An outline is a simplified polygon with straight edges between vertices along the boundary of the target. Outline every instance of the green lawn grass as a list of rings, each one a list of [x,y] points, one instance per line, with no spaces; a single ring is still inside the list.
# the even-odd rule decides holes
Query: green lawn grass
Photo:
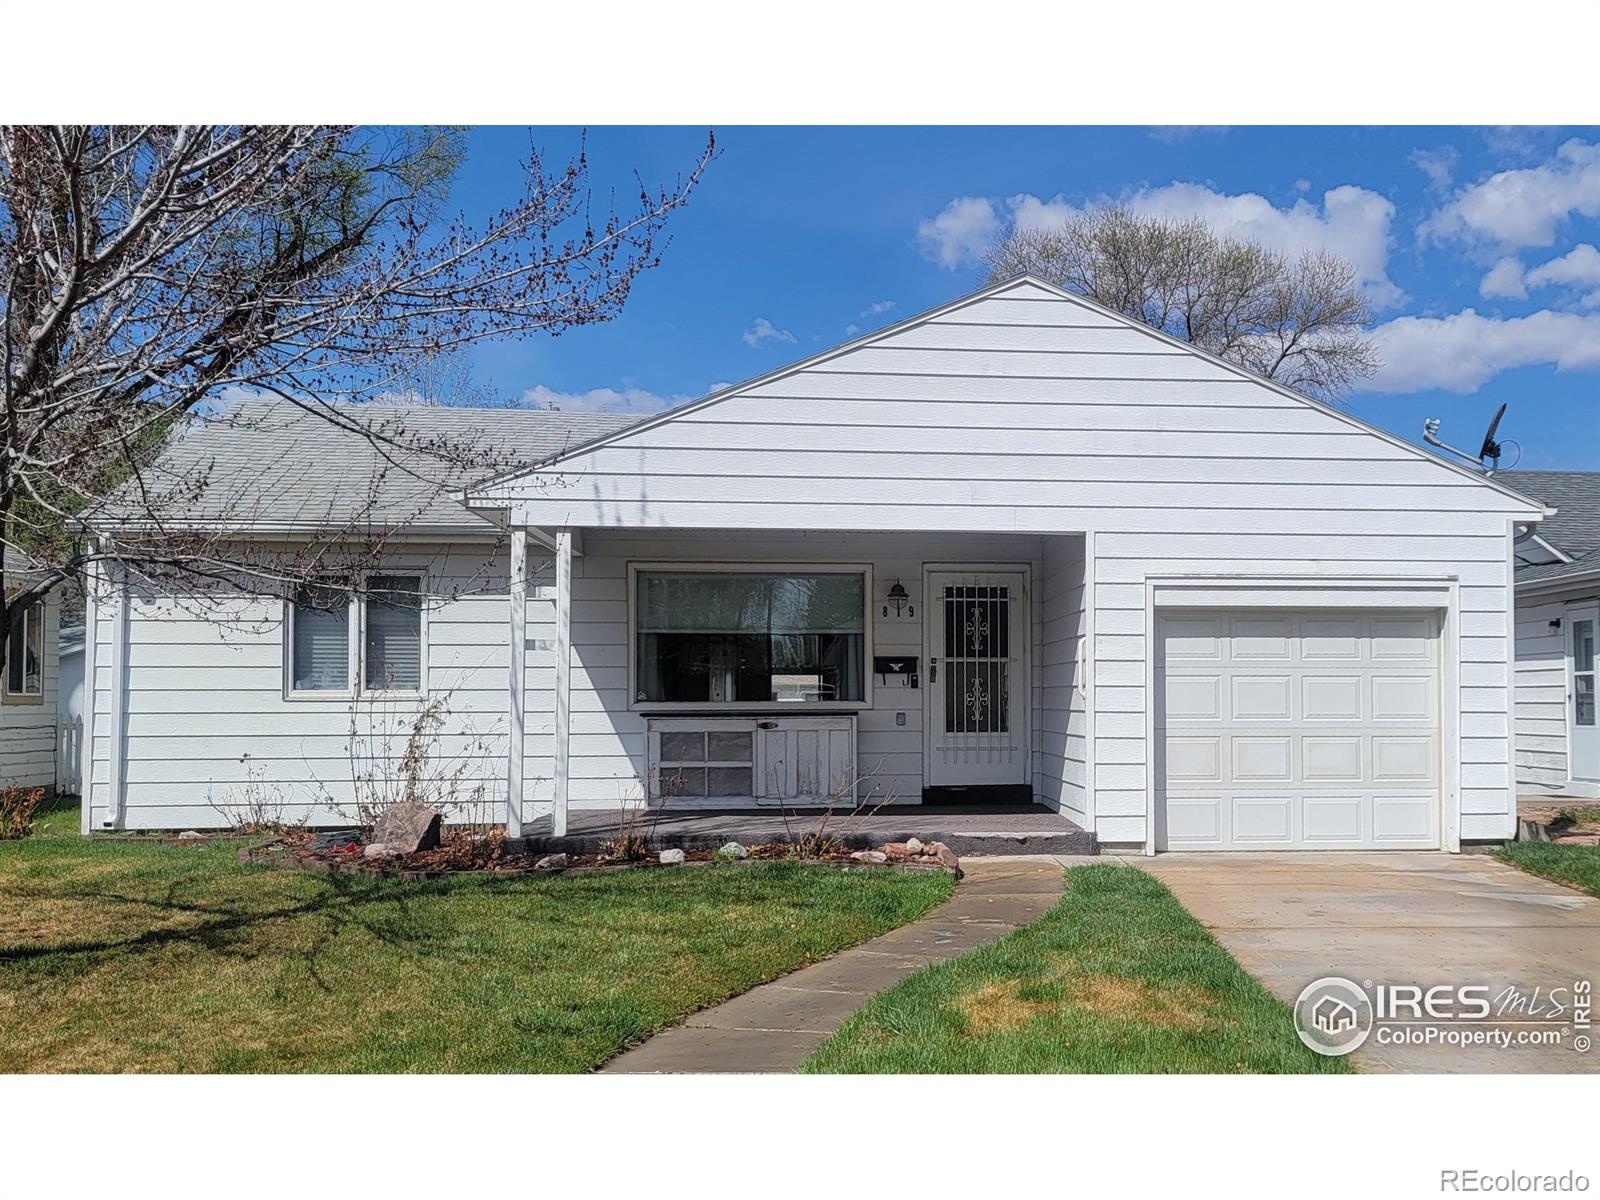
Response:
[[[1600,847],[1567,843],[1551,843],[1528,841],[1509,842],[1495,852],[1500,858],[1526,871],[1584,891],[1600,897]]]
[[[874,999],[819,1050],[803,1069],[813,1072],[940,1073],[1266,1072],[1347,1072],[1344,1060],[1321,1057],[1305,1047],[1294,1032],[1290,1010],[1244,971],[1151,875],[1132,867],[1097,863],[1069,870],[1065,898],[1042,919],[987,947],[921,971]]]
[[[559,877],[469,876],[426,882],[239,866],[234,845],[178,846],[77,838],[76,812],[42,813],[38,837],[0,844],[0,1071],[388,1072],[584,1071],[689,1012],[916,918],[949,894],[949,877],[933,873],[841,870],[781,863]]]

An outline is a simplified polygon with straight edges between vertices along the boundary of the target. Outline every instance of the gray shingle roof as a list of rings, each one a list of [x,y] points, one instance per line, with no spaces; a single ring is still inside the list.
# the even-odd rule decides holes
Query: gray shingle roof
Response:
[[[1557,509],[1557,513],[1536,525],[1536,532],[1541,539],[1573,558],[1572,562],[1519,566],[1515,572],[1517,583],[1541,582],[1600,570],[1600,472],[1511,470],[1498,472],[1495,477],[1514,489]]]
[[[458,493],[466,486],[634,423],[638,416],[534,409],[369,405],[339,409],[376,436],[340,429],[331,421],[284,401],[246,400],[201,421],[173,441],[143,480],[146,489],[166,497],[152,504],[166,522],[261,529],[342,527],[348,525],[415,525],[444,529],[483,530],[485,518],[461,505]],[[112,521],[137,518],[144,509],[130,502],[130,489],[125,488],[108,501],[105,516]],[[208,481],[197,496],[183,494],[184,485],[199,477]]]

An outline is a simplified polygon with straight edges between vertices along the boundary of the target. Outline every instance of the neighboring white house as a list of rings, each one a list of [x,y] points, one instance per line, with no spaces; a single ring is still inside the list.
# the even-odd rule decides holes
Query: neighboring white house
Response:
[[[56,788],[56,773],[59,595],[53,592],[42,602],[30,606],[12,628],[4,672],[0,680],[0,786]]]
[[[1516,778],[1527,794],[1600,798],[1600,726],[1597,722],[1596,647],[1600,639],[1600,472],[1506,471],[1496,477],[1555,508],[1555,515],[1521,535],[1516,544]]]
[[[1037,798],[1110,843],[1159,849],[1446,848],[1512,834],[1511,549],[1515,533],[1548,511],[1513,490],[1083,299],[1024,278],[989,288],[807,360],[644,421],[580,430],[583,414],[416,409],[415,421],[488,430],[532,449],[534,468],[472,486],[414,513],[365,597],[335,611],[315,596],[158,596],[108,579],[91,599],[88,642],[93,760],[85,829],[210,825],[266,794],[289,815],[336,821],[356,799],[351,760],[394,764],[410,718],[425,697],[448,709],[436,747],[512,830],[641,797],[676,808]],[[290,411],[272,431],[204,431],[173,450],[173,470],[244,461],[280,463],[285,504],[239,534],[279,540],[347,518],[340,497],[366,495],[367,473],[316,420]]]

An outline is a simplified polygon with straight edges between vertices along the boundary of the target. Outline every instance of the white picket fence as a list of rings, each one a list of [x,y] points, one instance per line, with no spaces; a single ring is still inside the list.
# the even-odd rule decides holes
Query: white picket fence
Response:
[[[56,787],[59,793],[74,795],[81,794],[81,777],[83,726],[81,718],[64,719],[59,720],[57,737]]]

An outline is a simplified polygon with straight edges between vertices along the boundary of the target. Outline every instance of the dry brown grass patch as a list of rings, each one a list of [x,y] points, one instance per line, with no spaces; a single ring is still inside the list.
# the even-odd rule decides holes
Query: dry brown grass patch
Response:
[[[1057,1007],[1049,1001],[1026,999],[1021,996],[1022,983],[1018,979],[989,982],[961,999],[960,1007],[971,1033],[979,1035],[1015,1030],[1036,1017]]]
[[[1043,979],[1028,981],[1017,979],[991,981],[960,998],[958,1005],[970,1033],[977,1036],[1014,1031],[1040,1015],[1077,1011],[1120,1022],[1149,1024],[1187,1030],[1201,1030],[1212,1026],[1219,1000],[1205,990],[1184,986],[1157,986],[1112,973],[1083,971],[1071,959],[1052,962],[1050,974]],[[1021,993],[1029,982],[1060,988],[1060,999],[1028,998]]]

